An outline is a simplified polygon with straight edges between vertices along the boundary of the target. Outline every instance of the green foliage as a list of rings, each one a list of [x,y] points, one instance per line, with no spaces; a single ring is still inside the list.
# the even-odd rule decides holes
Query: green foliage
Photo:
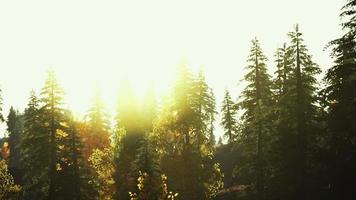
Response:
[[[161,157],[161,166],[163,173],[170,177],[169,184],[171,188],[179,193],[179,199],[210,199],[214,196],[221,185],[221,174],[216,171],[217,167],[213,161],[212,147],[208,137],[211,135],[211,122],[215,113],[215,103],[211,91],[205,82],[204,78],[201,73],[196,80],[190,73],[186,66],[181,66],[178,77],[172,95],[167,101],[159,115],[154,128],[155,142],[157,142],[157,147]]]
[[[236,137],[237,133],[237,127],[236,113],[235,104],[232,100],[228,90],[225,90],[225,94],[224,99],[222,103],[222,107],[221,112],[223,116],[222,115],[222,120],[221,124],[223,127],[225,131],[225,135],[223,135],[229,139],[229,142],[233,142]]]
[[[356,0],[347,0],[344,7],[342,9],[341,16],[343,20],[342,27],[344,34],[339,38],[330,43],[333,48],[332,56],[334,59],[334,64],[326,73],[325,79],[327,86],[323,91],[327,114],[326,118],[327,124],[327,131],[328,135],[327,140],[328,145],[324,151],[326,155],[322,160],[324,165],[329,167],[324,173],[328,176],[323,185],[329,184],[332,192],[326,199],[349,199],[353,198],[354,194],[355,176],[354,170],[356,166],[356,159],[345,155],[354,155],[356,147],[354,142],[356,138],[356,86],[356,25]]]
[[[243,150],[240,165],[237,165],[235,170],[236,172],[237,179],[240,179],[239,185],[249,185],[250,190],[246,195],[251,198],[255,196],[260,199],[265,195],[265,183],[268,178],[268,170],[270,163],[268,162],[266,153],[268,150],[271,132],[271,127],[268,122],[270,119],[272,102],[272,92],[271,88],[272,84],[271,78],[267,71],[266,63],[267,59],[262,51],[258,39],[252,40],[252,45],[248,59],[247,73],[245,76],[245,80],[247,81],[247,85],[245,89],[242,93],[241,100],[238,104],[238,106],[243,112],[241,119],[243,124],[241,128],[241,135],[238,139],[238,143],[243,146]]]
[[[111,148],[106,148],[102,150],[98,149],[94,149],[93,152],[89,158],[88,162],[89,161],[91,168],[95,171],[93,180],[95,185],[98,192],[98,199],[101,200],[112,200],[114,199],[115,187],[114,174],[115,170],[113,160],[113,149]]]
[[[49,156],[48,152],[49,146],[49,137],[44,130],[42,126],[43,122],[41,116],[42,112],[40,109],[39,100],[33,91],[31,91],[29,102],[24,114],[24,132],[21,138],[20,147],[21,147],[20,152],[21,163],[23,163],[24,172],[23,181],[23,193],[24,199],[35,199],[39,200],[47,198],[49,184],[48,175],[48,170]]]
[[[9,172],[8,169],[7,165],[5,161],[6,160],[0,160],[0,199],[9,200],[14,200],[18,199],[21,189],[22,188],[18,185],[15,185],[14,182],[13,178]]]
[[[7,130],[9,134],[10,158],[9,156],[9,167],[11,170],[16,183],[20,182],[22,178],[20,174],[21,174],[22,169],[21,168],[22,164],[20,161],[20,146],[19,146],[23,132],[23,115],[16,111],[11,107],[6,121],[7,125]]]
[[[150,180],[151,177],[145,172],[143,172],[139,171],[139,175],[137,179],[137,181],[138,193],[133,192],[129,192],[130,200],[148,200],[152,199],[163,200],[175,200],[178,195],[178,193],[172,193],[174,192],[168,190],[168,187],[166,182],[167,178],[164,174],[161,175],[159,180],[160,182],[159,193],[156,194],[158,195],[152,196],[151,191],[151,190],[146,188],[150,186],[151,181]]]

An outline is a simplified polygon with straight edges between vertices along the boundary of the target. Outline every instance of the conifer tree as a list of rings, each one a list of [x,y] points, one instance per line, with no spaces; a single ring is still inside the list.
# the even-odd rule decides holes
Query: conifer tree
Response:
[[[268,140],[271,128],[269,127],[267,122],[270,111],[270,106],[272,105],[271,78],[267,71],[266,63],[267,59],[263,53],[260,46],[259,41],[255,38],[252,42],[252,46],[247,60],[249,64],[247,67],[248,72],[245,76],[248,85],[242,93],[242,100],[238,105],[244,112],[242,116],[242,120],[244,124],[240,141],[244,147],[244,157],[246,164],[241,166],[238,170],[247,177],[248,184],[251,184],[252,188],[250,195],[256,195],[257,199],[263,199],[265,195],[265,186],[266,164],[267,166],[265,153],[269,142]],[[253,173],[249,175],[249,171]]]
[[[146,135],[140,142],[140,146],[137,150],[136,158],[133,163],[133,168],[132,173],[134,173],[134,177],[139,177],[143,173],[145,174],[145,178],[144,185],[140,186],[144,189],[136,188],[138,189],[135,191],[140,191],[141,195],[143,199],[159,199],[162,192],[161,189],[161,171],[158,153],[154,147],[152,142],[147,133]]]
[[[295,155],[293,168],[295,169],[294,174],[294,182],[296,185],[294,191],[291,193],[294,198],[304,198],[306,193],[307,183],[306,181],[308,164],[309,162],[307,156],[310,141],[312,141],[314,136],[311,134],[316,132],[315,120],[317,116],[317,107],[314,105],[317,100],[316,91],[317,81],[315,76],[321,72],[319,66],[312,61],[312,57],[309,53],[304,42],[300,31],[298,25],[296,25],[294,31],[287,33],[291,40],[291,46],[290,46],[293,56],[293,72],[291,78],[292,82],[288,96],[291,98],[289,100],[292,104],[291,115],[295,117],[295,151],[293,154]],[[293,131],[293,124],[289,129]]]
[[[232,100],[228,90],[225,90],[225,94],[224,99],[222,103],[222,107],[221,111],[222,115],[222,120],[221,124],[223,127],[225,131],[225,135],[224,136],[228,138],[229,142],[230,142],[234,141],[236,134],[236,128],[237,124],[236,115],[236,111],[234,102]]]
[[[97,93],[95,96],[91,107],[88,111],[86,116],[87,128],[82,135],[82,136],[86,143],[86,147],[84,151],[84,155],[87,159],[94,149],[98,148],[102,150],[110,145],[110,118],[108,114],[104,104],[101,99],[99,94]]]
[[[192,90],[192,106],[197,118],[195,123],[196,129],[195,127],[196,136],[193,137],[197,140],[196,143],[199,146],[208,144],[208,140],[211,133],[211,126],[214,120],[216,112],[214,95],[211,89],[206,82],[205,77],[202,71],[200,71],[195,79],[192,84],[193,85]]]
[[[23,116],[11,106],[7,119],[6,124],[7,122],[7,131],[9,134],[10,155],[9,160],[9,167],[10,171],[14,178],[16,184],[21,183],[22,165],[20,162],[20,142],[23,132]]]
[[[157,102],[153,88],[150,88],[145,95],[142,107],[142,121],[143,131],[150,132],[154,131],[153,130],[153,122],[157,116],[158,109],[157,106]]]
[[[292,56],[292,50],[289,46],[288,48],[286,42],[285,44],[284,42],[283,47],[277,49],[275,56],[276,60],[275,59],[277,69],[275,73],[276,77],[274,81],[273,88],[277,97],[277,101],[281,96],[287,92],[287,87],[288,81],[290,77],[293,59]]]
[[[118,101],[118,110],[116,118],[116,126],[114,143],[115,147],[114,152],[114,165],[116,171],[114,177],[116,184],[117,189],[115,198],[118,199],[129,200],[129,192],[133,192],[135,188],[135,182],[136,178],[132,173],[132,166],[134,161],[137,154],[137,150],[140,146],[139,141],[143,138],[144,134],[142,127],[140,123],[142,118],[139,112],[139,107],[134,94],[129,85],[126,85],[121,88]]]
[[[60,150],[62,149],[58,149],[59,145],[57,145],[63,143],[64,137],[59,137],[62,135],[56,133],[62,133],[64,128],[63,126],[64,120],[64,111],[62,107],[63,102],[63,91],[60,87],[57,81],[53,71],[50,71],[44,86],[41,92],[41,102],[42,104],[41,111],[44,124],[44,128],[45,132],[49,135],[49,160],[50,158],[49,167],[49,189],[48,198],[52,200],[56,199],[57,182],[56,180],[57,176],[57,172],[61,167],[58,161],[60,159],[57,155]]]
[[[325,163],[331,166],[326,174],[330,177],[324,185],[329,185],[329,192],[326,197],[329,199],[353,199],[355,189],[354,187],[356,178],[355,173],[356,163],[356,159],[346,155],[355,155],[356,144],[350,141],[355,141],[356,137],[356,48],[356,0],[347,0],[345,4],[342,8],[341,16],[343,20],[342,27],[344,34],[339,38],[331,42],[333,49],[332,56],[334,59],[334,64],[327,72],[325,78],[327,85],[324,91],[326,97],[327,115],[327,123],[330,147],[327,151],[329,155]]]
[[[86,165],[86,161],[82,154],[83,144],[78,134],[77,128],[78,124],[73,118],[72,114],[66,110],[64,116],[63,132],[59,132],[57,137],[61,138],[58,145],[60,150],[57,155],[59,157],[58,162],[60,169],[58,169],[57,178],[57,193],[56,198],[60,199],[87,200],[94,199],[97,195],[93,185],[89,183],[93,181],[89,169]]]
[[[158,118],[155,128],[156,141],[161,153],[162,170],[169,178],[168,180],[172,190],[179,193],[179,198],[186,199],[211,199],[216,193],[216,188],[220,188],[221,174],[219,176],[219,168],[213,163],[213,153],[211,148],[204,148],[209,146],[209,126],[211,122],[211,115],[215,110],[214,103],[211,103],[212,98],[211,93],[204,80],[203,75],[195,79],[186,66],[182,66],[179,70],[178,78],[175,84],[172,95],[166,102]]]
[[[35,95],[34,91],[31,91],[28,105],[24,113],[24,132],[21,138],[20,147],[21,147],[20,152],[21,163],[23,163],[24,172],[23,181],[23,198],[26,200],[35,199],[39,200],[43,200],[48,198],[49,179],[48,180],[49,165],[48,167],[49,159],[49,137],[48,133],[44,131],[43,127],[42,112],[39,105],[40,101]]]

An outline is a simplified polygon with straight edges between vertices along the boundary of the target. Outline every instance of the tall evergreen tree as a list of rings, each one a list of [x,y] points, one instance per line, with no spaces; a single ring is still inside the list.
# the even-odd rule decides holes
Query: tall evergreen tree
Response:
[[[303,41],[302,34],[299,29],[297,24],[293,32],[288,33],[290,40],[290,46],[285,49],[281,55],[286,62],[281,65],[285,75],[280,85],[282,89],[276,90],[276,99],[275,110],[277,114],[275,116],[276,134],[273,139],[272,148],[273,156],[271,160],[273,164],[273,176],[270,187],[270,190],[273,195],[283,199],[304,199],[311,198],[312,192],[311,191],[315,184],[315,169],[313,161],[318,143],[317,139],[321,133],[320,128],[317,123],[319,112],[316,103],[318,98],[316,94],[317,90],[317,81],[315,77],[320,72],[320,68],[313,61]],[[279,70],[277,66],[277,74],[281,74]]]
[[[328,148],[328,155],[326,164],[331,165],[327,174],[329,178],[326,183],[329,187],[329,192],[326,198],[333,199],[350,199],[354,198],[354,194],[356,181],[356,159],[351,155],[355,155],[356,151],[356,146],[354,142],[356,138],[356,0],[347,0],[342,9],[341,16],[344,20],[342,27],[344,34],[339,38],[331,42],[333,49],[332,57],[334,58],[334,64],[327,72],[325,78],[327,85],[324,91],[326,96],[327,108],[327,122],[329,137],[330,148]]]
[[[142,122],[143,130],[147,132],[152,132],[153,130],[153,122],[157,116],[158,110],[157,106],[157,102],[153,88],[150,88],[146,94],[144,98],[144,99],[142,107]]]
[[[276,60],[275,59],[277,69],[275,73],[276,77],[274,81],[273,88],[277,96],[277,100],[278,102],[280,97],[287,92],[288,82],[288,81],[290,77],[293,59],[292,56],[292,50],[289,46],[288,48],[286,42],[285,44],[284,42],[283,47],[277,49],[275,56]]]
[[[293,72],[291,80],[294,82],[291,86],[289,95],[294,103],[292,110],[292,115],[295,116],[295,132],[295,150],[297,150],[295,156],[295,163],[294,170],[296,187],[292,195],[296,198],[305,198],[306,196],[307,182],[306,182],[308,163],[309,162],[307,156],[309,145],[308,141],[312,141],[313,137],[312,133],[316,131],[315,121],[317,113],[317,107],[314,105],[317,99],[316,92],[317,88],[316,87],[317,81],[315,76],[321,72],[319,66],[312,61],[312,57],[309,53],[305,45],[300,31],[298,25],[296,25],[294,30],[288,34],[291,40],[291,50],[293,54]]]
[[[48,133],[44,131],[43,126],[42,115],[39,103],[41,102],[35,95],[34,91],[31,91],[28,105],[24,113],[24,132],[21,138],[20,148],[20,153],[21,163],[23,163],[24,172],[23,181],[23,199],[28,200],[34,199],[41,200],[47,199],[49,184],[48,174],[49,170],[48,166],[49,160],[49,137]]]
[[[88,183],[92,182],[91,181],[91,175],[89,169],[86,165],[87,164],[82,154],[83,145],[81,139],[78,134],[77,128],[78,124],[74,119],[70,111],[65,111],[63,128],[63,132],[59,131],[57,134],[57,138],[62,138],[57,140],[60,150],[57,155],[59,159],[57,161],[60,167],[57,171],[58,171],[56,180],[57,184],[57,189],[56,199],[62,199],[85,200],[95,199],[96,195],[93,185]]]
[[[205,77],[202,71],[200,71],[197,77],[193,81],[192,86],[192,108],[193,108],[197,118],[195,124],[196,128],[195,132],[196,136],[193,137],[197,140],[196,143],[199,146],[208,144],[208,142],[211,132],[211,126],[216,114],[215,101],[214,95],[211,89],[206,82]]]
[[[22,165],[20,162],[20,142],[23,132],[23,118],[22,114],[21,114],[12,107],[11,107],[8,115],[6,123],[7,123],[7,131],[9,134],[10,155],[9,160],[9,168],[10,172],[13,176],[16,184],[21,183],[22,169]]]
[[[134,176],[138,178],[140,174],[145,173],[146,177],[144,185],[143,184],[144,191],[141,191],[141,198],[146,199],[159,199],[162,192],[161,183],[161,171],[158,153],[151,140],[147,134],[140,142],[140,146],[137,150],[136,158],[133,163],[133,170]],[[139,189],[135,191],[139,191]]]
[[[168,181],[173,191],[178,191],[180,199],[211,199],[216,193],[216,188],[220,188],[221,175],[217,166],[212,162],[213,154],[210,148],[204,148],[209,146],[208,142],[209,132],[208,126],[211,124],[211,115],[214,111],[211,94],[202,75],[195,80],[186,66],[182,66],[179,71],[178,79],[175,84],[171,98],[167,99],[162,111],[159,116],[155,128],[156,140],[161,153],[162,170],[169,177]]]
[[[129,192],[136,192],[135,188],[136,177],[132,173],[132,166],[134,161],[137,154],[137,149],[141,146],[139,141],[143,138],[144,134],[142,127],[140,123],[142,118],[139,112],[139,107],[136,99],[134,94],[129,85],[124,85],[120,91],[118,102],[118,112],[116,118],[116,128],[115,139],[114,164],[116,171],[114,177],[116,184],[117,189],[116,194],[116,199],[129,200]]]
[[[247,180],[252,187],[251,195],[256,194],[257,199],[264,199],[265,187],[266,161],[265,149],[267,146],[271,128],[269,127],[267,122],[270,111],[270,106],[272,105],[271,78],[267,71],[266,63],[267,59],[263,53],[260,46],[259,41],[255,38],[252,42],[252,46],[247,60],[249,64],[247,67],[248,71],[244,78],[248,84],[242,95],[242,100],[238,105],[244,112],[242,116],[242,120],[244,124],[240,140],[243,144],[245,153],[244,157],[249,164],[245,166],[241,166],[241,173],[245,173],[248,174],[248,170],[252,172]]]
[[[56,199],[56,191],[58,186],[56,181],[57,173],[61,167],[58,162],[59,158],[57,155],[60,150],[62,149],[58,149],[59,145],[57,145],[62,143],[63,137],[57,137],[57,131],[63,131],[64,115],[64,111],[62,107],[63,101],[63,91],[60,87],[57,81],[53,71],[50,71],[44,86],[41,92],[41,97],[42,108],[41,106],[43,120],[44,124],[44,129],[50,137],[49,138],[49,157],[50,161],[49,168],[49,188],[48,199],[52,200]]]
[[[98,93],[97,93],[94,98],[91,108],[88,111],[86,116],[87,128],[83,134],[83,138],[86,143],[86,147],[84,151],[84,155],[87,159],[94,149],[98,148],[102,150],[110,145],[110,118],[108,113],[103,102]]]
[[[222,107],[221,111],[222,115],[222,120],[221,124],[223,127],[225,131],[225,137],[227,137],[229,141],[230,142],[234,141],[234,140],[236,136],[236,128],[237,124],[236,115],[235,103],[232,100],[230,94],[228,90],[225,90],[225,94],[224,99],[222,103]]]

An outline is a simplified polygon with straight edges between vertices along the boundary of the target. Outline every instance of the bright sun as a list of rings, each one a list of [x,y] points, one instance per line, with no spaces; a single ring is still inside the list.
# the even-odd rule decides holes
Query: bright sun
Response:
[[[143,98],[148,89],[153,88],[158,99],[169,91],[172,82],[175,78],[177,67],[177,65],[170,67],[116,67],[118,68],[110,67],[99,67],[95,69],[85,69],[85,73],[81,73],[82,69],[78,68],[72,69],[64,67],[53,67],[60,84],[65,92],[65,103],[74,111],[76,115],[83,116],[88,109],[95,94],[99,93],[108,110],[114,111],[116,110],[117,100],[120,88],[123,84],[129,84],[130,88],[134,91],[135,95],[140,102]]]

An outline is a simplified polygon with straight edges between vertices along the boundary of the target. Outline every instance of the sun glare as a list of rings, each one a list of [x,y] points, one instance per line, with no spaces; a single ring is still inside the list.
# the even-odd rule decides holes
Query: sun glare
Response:
[[[81,73],[81,70],[75,69],[73,74],[73,69],[62,67],[53,67],[52,70],[54,70],[58,78],[61,85],[65,91],[65,101],[69,108],[78,116],[83,116],[87,110],[89,108],[94,95],[99,94],[108,110],[115,111],[117,106],[118,96],[121,86],[125,84],[129,85],[138,101],[141,103],[148,89],[153,89],[157,98],[167,94],[175,77],[177,66],[163,68],[157,67],[101,67],[89,69],[85,73]]]

